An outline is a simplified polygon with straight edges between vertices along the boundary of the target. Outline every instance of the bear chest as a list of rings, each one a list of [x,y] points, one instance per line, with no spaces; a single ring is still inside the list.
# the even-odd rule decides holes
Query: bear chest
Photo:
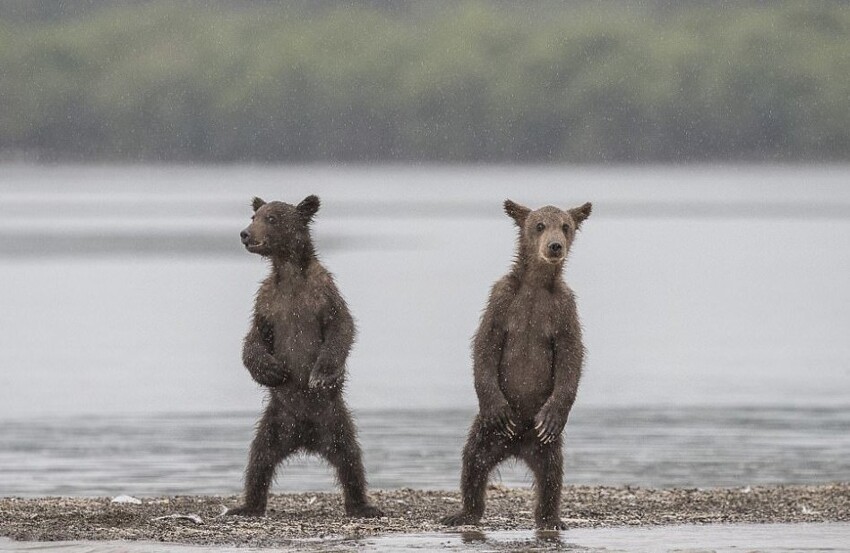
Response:
[[[306,287],[301,289],[276,289],[258,298],[258,309],[261,316],[277,328],[278,333],[284,328],[289,328],[293,330],[302,329],[318,325],[324,305],[322,298],[318,291]]]
[[[504,328],[509,339],[514,342],[518,341],[523,342],[527,345],[536,344],[550,345],[557,332],[560,322],[553,295],[549,294],[535,293],[537,294],[518,294],[511,303],[507,311],[504,315]]]

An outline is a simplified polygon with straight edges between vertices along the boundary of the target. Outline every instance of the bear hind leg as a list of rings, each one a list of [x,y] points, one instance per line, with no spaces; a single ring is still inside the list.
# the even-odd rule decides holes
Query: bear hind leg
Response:
[[[381,510],[369,503],[366,493],[366,480],[360,447],[357,440],[356,431],[350,415],[344,405],[336,408],[336,416],[327,424],[323,425],[323,430],[319,438],[318,450],[336,470],[338,479],[342,489],[346,516],[360,518],[372,518],[385,516]]]
[[[289,420],[281,420],[278,414],[269,408],[258,423],[250,450],[248,463],[245,474],[244,504],[226,511],[224,515],[263,516],[266,511],[269,489],[272,483],[276,466],[299,448],[300,444],[295,421]]]
[[[508,456],[510,449],[504,439],[491,429],[484,428],[477,416],[471,428],[462,456],[461,490],[463,503],[461,510],[441,519],[441,523],[450,526],[473,525],[479,522],[484,512],[486,493],[486,487],[491,471],[503,460]]]
[[[567,530],[566,524],[560,519],[560,507],[563,471],[562,441],[560,435],[555,441],[544,445],[536,442],[524,445],[519,457],[528,465],[535,477],[535,485],[537,489],[537,501],[535,509],[535,520],[538,529],[553,530]]]

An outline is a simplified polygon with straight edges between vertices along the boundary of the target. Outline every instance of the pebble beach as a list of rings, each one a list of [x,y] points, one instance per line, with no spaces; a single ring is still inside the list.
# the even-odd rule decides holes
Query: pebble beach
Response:
[[[19,541],[80,541],[125,540],[213,546],[245,546],[260,547],[291,546],[294,540],[357,539],[371,536],[443,532],[447,529],[435,521],[461,504],[457,492],[404,489],[387,491],[375,490],[369,495],[387,514],[379,519],[346,519],[339,493],[280,494],[271,496],[266,518],[222,517],[223,508],[238,504],[238,496],[188,496],[139,498],[141,503],[116,503],[110,498],[0,498],[0,536]],[[850,482],[823,485],[693,489],[656,489],[629,487],[565,486],[562,498],[562,517],[570,528],[589,528],[697,524],[850,522]],[[477,530],[492,531],[533,529],[533,490],[494,486],[489,489],[486,514]]]

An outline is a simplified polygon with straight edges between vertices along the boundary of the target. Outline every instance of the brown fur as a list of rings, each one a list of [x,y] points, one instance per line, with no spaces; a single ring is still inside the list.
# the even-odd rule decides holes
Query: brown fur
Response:
[[[255,381],[269,389],[269,402],[257,426],[246,471],[244,505],[228,510],[227,514],[258,516],[265,514],[268,492],[277,465],[292,453],[302,450],[322,455],[335,467],[343,492],[346,512],[350,516],[367,517],[382,516],[379,510],[367,502],[365,476],[355,429],[342,395],[345,376],[345,363],[355,335],[354,321],[330,274],[317,260],[308,227],[319,207],[319,198],[309,195],[297,206],[254,198],[252,224],[240,233],[247,251],[268,257],[272,264],[271,274],[262,282],[256,297],[253,320],[244,341],[243,362]]]
[[[476,524],[483,514],[486,484],[491,470],[506,457],[517,457],[527,463],[535,476],[538,498],[535,517],[538,528],[564,528],[559,512],[562,477],[562,432],[576,396],[584,354],[574,295],[562,278],[562,269],[576,232],[591,211],[591,203],[566,211],[549,206],[533,211],[508,200],[503,207],[519,228],[518,253],[511,271],[494,285],[473,342],[474,380],[480,411],[472,424],[464,451],[461,484],[464,505],[460,511],[441,520],[448,525]]]

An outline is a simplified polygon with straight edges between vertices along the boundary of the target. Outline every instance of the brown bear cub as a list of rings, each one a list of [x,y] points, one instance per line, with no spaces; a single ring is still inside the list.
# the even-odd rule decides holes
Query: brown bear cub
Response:
[[[345,363],[355,336],[354,321],[330,274],[317,259],[311,238],[309,226],[320,205],[318,197],[310,195],[296,206],[254,198],[252,223],[240,234],[246,250],[271,259],[271,273],[261,284],[256,296],[253,319],[244,341],[243,362],[255,381],[268,388],[268,404],[257,426],[246,469],[244,505],[227,510],[228,515],[261,516],[265,514],[269,490],[277,464],[299,450],[321,454],[336,470],[343,491],[346,514],[353,517],[375,517],[383,514],[367,501],[365,475],[354,425],[342,395],[345,376]]]
[[[503,207],[519,228],[518,251],[511,271],[494,285],[473,342],[474,382],[479,404],[479,413],[473,421],[463,453],[461,482],[463,505],[461,510],[441,520],[448,525],[477,524],[484,512],[486,486],[490,472],[500,461],[513,456],[523,460],[534,474],[537,491],[536,524],[540,529],[565,529],[559,515],[562,480],[562,432],[575,399],[582,368],[584,352],[574,294],[562,279],[562,269],[577,230],[591,212],[591,203],[566,211],[549,206],[533,211],[507,199]]]

